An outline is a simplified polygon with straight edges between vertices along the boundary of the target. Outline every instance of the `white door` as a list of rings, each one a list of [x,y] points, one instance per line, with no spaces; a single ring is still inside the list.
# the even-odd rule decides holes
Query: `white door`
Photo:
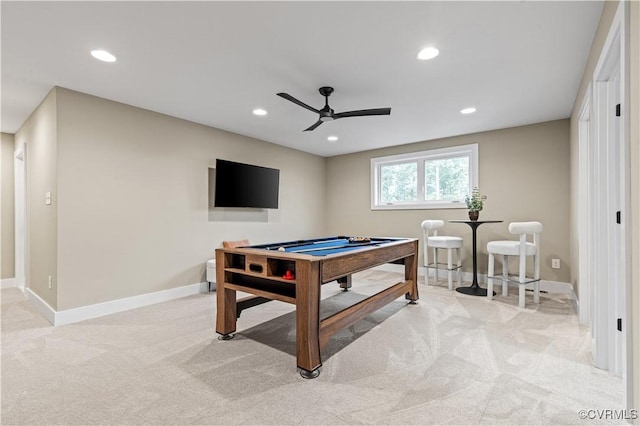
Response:
[[[618,327],[626,322],[625,294],[628,283],[626,271],[628,267],[625,230],[625,199],[628,170],[623,154],[626,148],[621,105],[623,101],[622,90],[623,82],[620,28],[610,37],[594,74],[592,116],[593,126],[591,158],[591,175],[593,185],[589,200],[592,217],[590,237],[593,249],[591,253],[593,297],[592,330],[594,341],[593,353],[595,366],[618,373],[625,373],[626,345],[625,336]]]
[[[609,244],[609,266],[612,285],[610,291],[609,310],[610,327],[613,331],[611,335],[610,357],[611,361],[610,369],[618,373],[622,373],[622,363],[623,345],[622,334],[618,328],[618,320],[622,321],[624,314],[621,303],[624,292],[624,259],[622,259],[622,252],[623,236],[621,232],[622,225],[621,210],[621,161],[620,157],[621,147],[621,125],[622,121],[619,116],[620,94],[620,75],[618,62],[607,85],[608,91],[607,103],[609,111],[608,124],[608,165],[608,204],[610,213],[608,219],[608,226],[610,235]]]

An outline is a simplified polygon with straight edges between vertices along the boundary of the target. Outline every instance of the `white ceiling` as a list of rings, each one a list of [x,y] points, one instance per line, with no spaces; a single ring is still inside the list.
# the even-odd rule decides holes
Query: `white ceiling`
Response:
[[[603,5],[601,1],[439,2],[1,2],[2,132],[15,133],[52,87],[60,86],[324,156],[334,155],[569,117]],[[391,106],[391,116],[346,118],[324,124],[311,132],[301,132],[319,118],[313,113],[275,95],[283,91],[320,110],[325,103],[317,88],[327,85],[336,88],[329,102],[336,112]],[[110,64],[96,61],[88,52],[99,47],[116,54],[118,61]],[[430,44],[440,49],[440,56],[428,62],[415,59],[419,50]],[[251,111],[258,106],[269,111],[266,117],[255,117]],[[466,106],[476,106],[476,114],[462,116],[459,111]],[[339,136],[338,142],[327,142],[329,134]]]

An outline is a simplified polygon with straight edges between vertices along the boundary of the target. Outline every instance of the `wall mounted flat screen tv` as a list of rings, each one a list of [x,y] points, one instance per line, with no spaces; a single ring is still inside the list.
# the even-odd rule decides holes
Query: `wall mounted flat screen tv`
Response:
[[[279,170],[258,166],[217,159],[216,163],[214,207],[234,207],[267,208],[278,209],[279,183]]]

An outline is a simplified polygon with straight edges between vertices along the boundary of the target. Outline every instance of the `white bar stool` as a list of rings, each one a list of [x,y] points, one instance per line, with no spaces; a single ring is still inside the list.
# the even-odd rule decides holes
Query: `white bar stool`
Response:
[[[509,233],[521,235],[519,241],[512,240],[502,241],[492,241],[487,244],[487,251],[489,255],[488,264],[487,296],[490,301],[493,295],[493,280],[498,279],[502,281],[503,285],[502,296],[508,296],[508,282],[516,282],[519,286],[519,308],[525,308],[525,284],[534,283],[534,303],[539,303],[540,261],[540,234],[543,229],[543,225],[539,222],[531,221],[533,222],[513,222],[509,224]],[[508,273],[508,260],[509,256],[519,256],[519,269],[518,276],[511,278]],[[503,272],[502,276],[494,276],[495,258],[496,255],[503,255]],[[532,256],[534,260],[533,278],[526,278],[526,268],[527,256]],[[527,242],[527,235],[533,235],[533,242]]]
[[[452,272],[456,269],[458,273],[458,286],[461,286],[461,268],[462,264],[461,253],[461,248],[463,244],[463,239],[459,237],[447,236],[439,236],[436,230],[444,226],[444,220],[424,220],[421,225],[423,230],[424,244],[423,244],[425,272],[425,284],[429,286],[428,277],[428,269],[435,269],[435,280],[438,281],[438,275],[439,265],[444,265],[444,263],[438,263],[438,249],[447,249],[447,257],[448,285],[449,290],[453,290]],[[428,256],[428,248],[433,248],[433,262],[429,263]],[[453,266],[452,252],[455,248],[456,253],[457,265]]]

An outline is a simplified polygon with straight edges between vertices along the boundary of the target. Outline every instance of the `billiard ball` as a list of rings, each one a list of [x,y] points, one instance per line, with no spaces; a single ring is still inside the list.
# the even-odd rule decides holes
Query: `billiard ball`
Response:
[[[284,274],[282,278],[286,280],[294,280],[295,278],[291,270],[287,270],[285,274]]]
[[[278,251],[284,252],[285,250],[285,248],[284,247],[280,247],[279,246]]]

